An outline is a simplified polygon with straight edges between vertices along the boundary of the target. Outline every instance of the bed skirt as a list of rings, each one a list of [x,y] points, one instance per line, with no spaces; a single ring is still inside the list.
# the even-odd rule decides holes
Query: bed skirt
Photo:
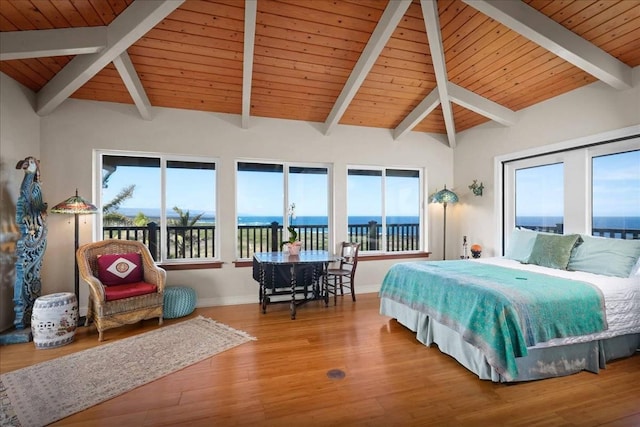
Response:
[[[607,361],[631,356],[640,349],[640,334],[629,334],[602,340],[545,348],[529,348],[527,357],[516,358],[518,374],[512,381],[518,382],[570,375],[584,370],[596,373],[605,368]],[[459,333],[419,312],[387,298],[381,298],[380,314],[394,318],[402,325],[415,332],[417,340],[429,347],[434,342],[442,352],[451,356],[481,379],[496,382],[507,382],[505,378],[489,365],[483,354],[479,349],[464,341]]]

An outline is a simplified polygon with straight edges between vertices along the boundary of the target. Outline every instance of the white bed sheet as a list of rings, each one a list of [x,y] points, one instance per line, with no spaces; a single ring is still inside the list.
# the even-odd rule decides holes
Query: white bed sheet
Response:
[[[600,289],[604,297],[606,318],[608,326],[607,330],[597,333],[572,337],[552,339],[546,342],[537,344],[534,348],[540,348],[591,341],[629,334],[640,333],[640,275],[629,278],[621,278],[576,271],[568,271],[543,267],[531,264],[523,264],[517,261],[500,257],[488,258],[470,259],[470,261],[529,271],[591,283]]]

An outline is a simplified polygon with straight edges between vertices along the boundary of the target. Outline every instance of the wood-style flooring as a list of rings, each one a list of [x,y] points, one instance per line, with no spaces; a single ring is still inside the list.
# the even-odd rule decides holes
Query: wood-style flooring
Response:
[[[200,308],[190,316],[207,316],[253,335],[258,340],[244,344],[57,422],[56,426],[229,426],[242,425],[267,426],[563,426],[640,426],[640,355],[612,362],[598,374],[584,372],[566,377],[508,385],[482,381],[435,347],[427,348],[416,340],[414,334],[393,320],[378,314],[379,302],[376,294],[360,294],[354,304],[350,297],[338,298],[338,305],[325,307],[323,302],[312,302],[298,309],[297,320],[290,320],[287,304],[271,305],[263,315],[258,304]],[[156,320],[105,331],[105,341],[99,344],[94,327],[79,327],[74,343],[56,349],[36,350],[32,343],[0,346],[0,371],[5,372],[158,328]],[[342,379],[329,378],[329,371],[338,369],[345,373]],[[169,325],[187,318],[165,320]]]

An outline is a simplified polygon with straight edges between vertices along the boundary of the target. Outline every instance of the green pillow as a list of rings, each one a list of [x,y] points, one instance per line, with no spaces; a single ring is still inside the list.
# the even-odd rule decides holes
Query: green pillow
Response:
[[[640,256],[640,240],[631,240],[596,237],[585,235],[581,235],[583,243],[576,247],[571,255],[567,269],[577,271],[581,271],[610,276],[621,277],[625,278],[629,277]]]
[[[527,262],[529,264],[534,264],[551,268],[566,270],[573,249],[580,236],[577,234],[566,235],[544,234],[539,234],[536,238],[531,254]]]

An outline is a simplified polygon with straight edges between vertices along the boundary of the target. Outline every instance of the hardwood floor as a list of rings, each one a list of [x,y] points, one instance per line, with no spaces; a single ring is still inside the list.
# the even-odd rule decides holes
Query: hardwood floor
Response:
[[[428,348],[418,342],[410,331],[378,312],[379,301],[376,294],[360,294],[355,304],[350,298],[338,299],[338,305],[325,308],[323,302],[313,302],[299,308],[296,321],[290,320],[287,304],[269,306],[267,314],[262,314],[257,304],[201,308],[190,316],[207,316],[253,335],[258,340],[244,344],[58,422],[56,426],[219,426],[242,425],[279,426],[326,426],[347,425],[370,426],[640,426],[640,354],[610,363],[599,375],[585,372],[566,377],[507,385],[482,381],[435,347]],[[4,372],[158,328],[157,321],[150,321],[106,331],[104,343],[99,343],[94,328],[79,328],[74,342],[58,349],[36,350],[32,343],[0,346],[0,371]],[[344,379],[332,379],[326,374],[335,368],[345,372]],[[165,321],[169,325],[186,318]]]

